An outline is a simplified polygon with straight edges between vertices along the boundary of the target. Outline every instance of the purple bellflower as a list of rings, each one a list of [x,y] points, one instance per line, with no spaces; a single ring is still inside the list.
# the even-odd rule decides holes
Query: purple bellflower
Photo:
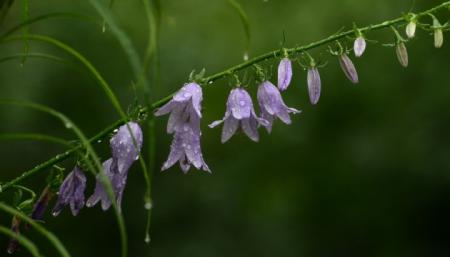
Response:
[[[167,104],[156,110],[155,115],[160,116],[170,113],[167,129],[168,134],[174,134],[173,140],[171,146],[171,150],[167,160],[162,167],[162,171],[168,169],[178,161],[183,172],[187,173],[192,165],[197,169],[201,169],[210,172],[208,165],[205,162],[202,155],[200,139],[201,138],[200,121],[202,116],[201,113],[202,91],[201,86],[195,83],[188,83],[181,88]]]
[[[97,175],[97,180],[94,192],[86,202],[86,206],[91,207],[101,201],[101,206],[103,210],[108,210],[112,203],[105,189],[103,179],[108,178],[111,183],[115,196],[118,207],[120,208],[122,198],[126,183],[128,172],[131,166],[139,157],[139,156],[143,141],[143,136],[141,128],[137,123],[129,122],[119,128],[116,134],[111,138],[110,143],[112,157],[104,162],[102,173]]]
[[[270,134],[272,128],[273,122],[277,117],[286,124],[291,124],[291,119],[289,114],[292,113],[296,114],[302,112],[293,108],[287,107],[283,100],[279,91],[270,81],[264,81],[258,88],[257,96],[261,112],[261,118],[265,119],[268,123],[264,126]]]
[[[354,52],[356,57],[361,57],[365,51],[366,47],[366,42],[363,36],[358,36],[354,42]]]
[[[318,71],[317,67],[312,67],[308,69],[307,77],[308,87],[309,96],[311,104],[316,105],[318,102],[320,97],[321,91],[321,82],[320,75]]]
[[[359,82],[358,75],[355,67],[353,63],[346,53],[344,53],[339,56],[339,62],[342,69],[347,78],[353,83],[356,84]]]
[[[174,138],[171,145],[171,150],[167,160],[163,165],[162,170],[163,171],[169,168],[179,161],[181,169],[185,174],[189,171],[191,164],[197,169],[201,169],[208,172],[211,172],[208,166],[205,162],[202,155],[200,141],[201,134],[195,131],[189,124],[190,123],[185,123],[181,129],[175,133]]]
[[[258,142],[259,140],[259,135],[257,130],[259,125],[267,126],[270,123],[266,120],[256,116],[251,97],[245,89],[241,88],[236,88],[231,90],[227,103],[227,107],[224,118],[220,120],[215,121],[208,126],[211,128],[215,127],[224,122],[221,139],[221,142],[224,143],[230,139],[235,133],[240,126],[246,135],[253,141]]]
[[[183,127],[184,123],[189,122],[191,127],[196,130],[200,130],[201,109],[202,95],[202,91],[201,86],[195,83],[188,83],[183,86],[173,97],[169,102],[160,108],[155,111],[155,116],[161,116],[170,113],[167,128],[167,133],[171,134],[178,130],[181,127]]]
[[[292,75],[292,66],[291,61],[287,58],[283,58],[280,62],[278,68],[278,87],[280,91],[282,91],[286,90],[289,85],[291,81]]]
[[[71,211],[75,217],[84,206],[85,202],[84,201],[85,199],[84,192],[86,188],[86,178],[84,173],[77,165],[75,167],[66,177],[60,187],[58,195],[58,199],[54,207],[52,212],[53,216],[57,216],[66,205],[70,205]]]

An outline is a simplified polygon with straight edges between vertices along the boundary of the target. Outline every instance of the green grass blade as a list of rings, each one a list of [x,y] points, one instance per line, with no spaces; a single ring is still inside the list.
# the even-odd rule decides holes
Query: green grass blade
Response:
[[[251,40],[250,27],[248,19],[248,17],[245,11],[242,7],[238,0],[228,0],[228,1],[238,14],[243,26],[246,40],[245,50],[247,55],[249,49]]]

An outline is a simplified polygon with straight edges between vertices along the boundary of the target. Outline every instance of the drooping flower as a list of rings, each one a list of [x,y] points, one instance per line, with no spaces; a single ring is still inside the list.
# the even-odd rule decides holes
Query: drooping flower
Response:
[[[365,51],[366,47],[366,42],[363,36],[358,36],[354,42],[354,52],[356,57],[361,57]]]
[[[412,20],[407,24],[406,29],[406,34],[408,38],[414,38],[416,30],[417,24],[415,20]]]
[[[359,82],[358,75],[355,67],[353,63],[346,53],[344,53],[339,56],[339,62],[342,69],[347,78],[353,83],[356,84]]]
[[[142,130],[138,124],[134,122],[129,122],[128,125],[124,125],[119,128],[117,132],[110,140],[110,145],[113,159],[115,160],[119,173],[123,173],[129,170],[130,166],[139,158],[140,150],[142,146],[143,138]]]
[[[287,89],[291,81],[292,75],[292,65],[290,59],[286,58],[283,58],[280,62],[278,68],[278,87],[280,91],[283,91]]]
[[[396,45],[396,52],[397,58],[402,66],[406,68],[408,65],[408,55],[406,47],[404,43],[405,42],[398,42]]]
[[[11,231],[17,236],[21,235],[20,234],[20,227],[21,221],[17,216],[13,216],[11,224]],[[7,251],[8,254],[12,254],[16,252],[19,248],[19,242],[17,239],[13,238],[11,238],[8,244]]]
[[[255,113],[251,97],[245,89],[241,88],[236,88],[231,91],[226,104],[227,108],[223,119],[215,121],[208,126],[211,128],[215,127],[222,123],[224,123],[222,131],[221,142],[224,143],[230,139],[235,133],[240,126],[245,133],[252,141],[259,142],[259,135],[257,130],[259,125],[268,125],[268,121],[258,117]]]
[[[318,103],[320,97],[321,91],[321,80],[319,72],[317,68],[318,67],[312,67],[308,69],[307,77],[308,87],[310,102],[314,105]]]
[[[201,117],[201,113],[202,91],[201,86],[193,82],[184,85],[173,97],[169,102],[160,108],[155,111],[155,116],[161,116],[170,113],[167,128],[167,132],[170,134],[174,133],[178,128],[182,127],[183,124],[187,122],[191,123],[192,128],[196,130],[200,130],[199,126]]]
[[[277,117],[286,124],[291,124],[290,113],[296,114],[302,112],[293,108],[287,107],[283,100],[279,91],[270,81],[264,81],[258,88],[257,96],[261,112],[261,118],[262,118],[268,121],[264,126],[270,134],[272,128],[273,122]]]
[[[41,220],[44,214],[49,202],[52,198],[54,194],[50,189],[51,188],[47,186],[43,191],[40,196],[39,198],[34,205],[33,208],[31,215],[30,215],[33,220]]]
[[[167,160],[162,166],[162,170],[166,170],[172,166],[178,161],[182,170],[185,174],[189,171],[191,164],[197,169],[201,169],[208,172],[211,172],[208,166],[204,161],[201,149],[200,140],[201,134],[195,131],[189,124],[190,123],[185,123],[182,128],[175,133],[171,146],[171,150]]]
[[[66,205],[70,205],[71,211],[75,217],[84,206],[85,202],[84,201],[85,199],[84,192],[86,188],[86,178],[84,173],[77,165],[75,167],[66,177],[60,187],[58,194],[58,199],[54,207],[52,212],[53,216],[57,216]]]
[[[209,166],[205,163],[201,150],[201,145],[200,141],[201,135],[200,124],[201,116],[202,88],[197,84],[193,82],[184,85],[174,96],[173,99],[156,111],[154,115],[159,116],[170,113],[167,129],[168,134],[174,134],[170,153],[167,160],[162,167],[163,171],[173,166],[176,162],[180,162],[180,166],[184,173],[187,173],[192,164],[195,168],[210,172]]]
[[[116,200],[117,205],[120,209],[121,202],[127,179],[128,171],[133,163],[138,159],[141,149],[143,141],[142,131],[139,125],[134,122],[129,122],[126,124],[121,126],[115,135],[111,138],[110,143],[112,157],[104,162],[102,171],[97,176],[96,186],[93,195],[86,201],[86,206],[91,207],[101,201],[101,206],[103,210],[107,210],[111,206],[112,202],[105,189],[103,179],[107,178],[110,181]]]
[[[103,162],[103,168],[102,173],[97,174],[96,179],[96,184],[94,192],[89,198],[86,203],[86,207],[92,207],[100,201],[101,201],[101,206],[103,210],[109,209],[112,203],[110,198],[105,190],[104,183],[108,183],[102,179],[108,178],[110,182],[114,193],[117,205],[120,209],[124,189],[126,184],[127,177],[127,173],[119,173],[117,166],[113,165],[115,159],[111,158]]]

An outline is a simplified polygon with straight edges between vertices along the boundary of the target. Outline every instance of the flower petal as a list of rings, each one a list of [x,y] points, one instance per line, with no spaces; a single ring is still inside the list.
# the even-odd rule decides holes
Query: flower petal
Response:
[[[317,68],[313,67],[308,70],[307,79],[308,83],[308,87],[310,102],[314,105],[318,103],[320,97],[321,91],[321,82],[320,75]]]
[[[224,143],[227,141],[234,135],[238,128],[239,124],[239,120],[235,119],[232,115],[225,120],[224,125],[222,129],[221,142]]]

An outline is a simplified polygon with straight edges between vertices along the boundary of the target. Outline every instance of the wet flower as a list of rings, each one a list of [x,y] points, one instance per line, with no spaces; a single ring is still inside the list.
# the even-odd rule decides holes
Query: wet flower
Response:
[[[318,103],[320,97],[321,91],[321,82],[320,75],[318,71],[317,67],[312,67],[308,69],[307,77],[308,87],[310,102],[314,105]]]
[[[344,73],[351,82],[355,84],[359,82],[358,77],[358,75],[355,67],[353,63],[346,53],[344,53],[339,56],[339,62],[342,69]]]
[[[169,102],[160,108],[155,111],[155,116],[161,116],[170,113],[167,128],[167,132],[171,134],[173,133],[186,122],[190,122],[192,127],[199,131],[199,122],[202,116],[201,115],[202,89],[197,83],[192,82],[184,85],[173,97]]]
[[[154,115],[159,116],[170,113],[170,115],[167,127],[167,132],[175,134],[171,145],[171,150],[167,160],[162,166],[162,170],[166,170],[172,166],[177,162],[180,162],[180,166],[184,173],[187,173],[192,164],[195,168],[210,172],[209,168],[205,162],[201,150],[201,145],[200,141],[201,135],[200,125],[201,115],[202,89],[197,83],[188,83],[181,88],[174,96],[173,99],[156,111]]]
[[[255,113],[251,97],[245,89],[240,88],[236,88],[231,91],[227,101],[227,107],[224,118],[221,120],[215,121],[208,126],[211,128],[215,127],[224,122],[221,140],[223,144],[230,139],[235,133],[240,126],[245,134],[252,140],[256,142],[259,141],[259,135],[257,130],[259,124],[264,126],[268,125],[268,121],[258,117]]]
[[[129,122],[128,125],[124,125],[120,127],[115,135],[111,138],[110,143],[111,150],[113,159],[115,160],[119,173],[123,173],[129,170],[133,162],[134,162],[139,158],[140,150],[142,146],[143,138],[142,130],[138,124],[134,122]],[[130,135],[130,131],[132,132]]]
[[[172,166],[177,162],[179,162],[181,168],[184,173],[187,173],[192,165],[197,169],[202,169],[202,170],[210,172],[210,170],[203,158],[201,149],[200,140],[201,135],[199,131],[197,131],[191,127],[189,123],[185,123],[182,128],[175,133],[171,146],[171,150],[167,160],[162,166],[162,170],[166,170]]]
[[[292,75],[292,66],[291,61],[287,58],[283,58],[280,62],[278,68],[278,87],[280,91],[282,91],[286,90],[289,85],[291,81]]]
[[[127,179],[128,171],[133,163],[138,159],[142,145],[143,139],[142,131],[139,125],[134,122],[128,122],[128,123],[120,127],[115,135],[111,138],[110,143],[112,157],[104,162],[102,171],[97,176],[96,186],[93,194],[87,201],[86,206],[91,207],[100,201],[103,210],[107,210],[111,205],[111,200],[104,187],[104,183],[103,179],[107,178],[110,182],[115,196],[118,207],[120,208],[121,202]],[[132,133],[130,135],[130,129]]]
[[[416,21],[412,20],[407,24],[406,29],[406,34],[408,38],[413,38],[415,35],[417,25]]]
[[[107,193],[104,186],[105,181],[102,179],[109,179],[112,188],[115,196],[117,205],[120,209],[124,189],[126,184],[127,177],[127,173],[118,173],[117,166],[113,165],[114,161],[112,157],[103,163],[103,168],[102,173],[97,174],[96,179],[96,184],[94,192],[89,198],[86,203],[86,207],[91,207],[101,201],[101,206],[103,210],[109,209],[112,203],[110,198]]]
[[[396,45],[396,54],[399,61],[402,66],[406,68],[408,65],[408,55],[406,47],[404,43],[402,42],[398,42]]]
[[[365,51],[366,47],[366,42],[363,36],[358,36],[354,42],[354,52],[356,57],[361,57]]]
[[[84,201],[85,198],[84,193],[86,186],[86,178],[84,173],[77,165],[66,177],[60,187],[58,195],[58,199],[53,210],[53,215],[57,216],[65,205],[70,205],[71,211],[75,217],[84,206],[85,202]]]
[[[279,91],[270,81],[265,81],[259,86],[257,96],[259,104],[261,111],[261,118],[265,119],[268,123],[264,125],[264,126],[270,134],[272,128],[273,122],[277,117],[286,124],[291,124],[290,113],[296,114],[302,112],[293,108],[287,107],[283,100]]]

